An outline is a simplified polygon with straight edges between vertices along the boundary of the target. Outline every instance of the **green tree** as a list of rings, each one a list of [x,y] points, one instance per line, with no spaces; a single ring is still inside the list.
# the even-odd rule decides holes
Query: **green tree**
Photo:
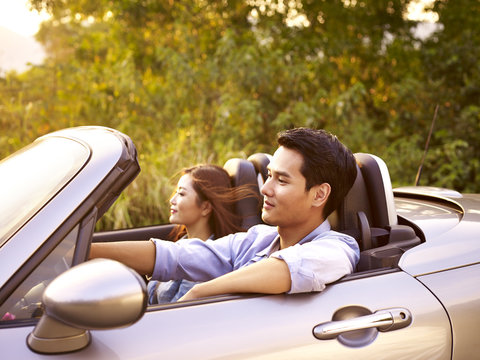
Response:
[[[480,188],[479,184],[480,176],[480,125],[480,46],[480,5],[479,1],[460,0],[458,1],[436,1],[433,8],[439,15],[439,21],[442,25],[442,29],[435,34],[425,45],[423,56],[426,76],[429,82],[436,85],[432,90],[440,105],[439,120],[434,138],[433,150],[429,157],[425,183],[432,183],[454,188],[460,191],[478,192]]]
[[[387,161],[395,186],[413,184],[435,108],[438,103],[439,113],[420,183],[479,192],[479,75],[478,0],[435,1],[432,9],[438,13],[440,27],[433,37],[424,41],[416,38],[412,30],[417,24],[405,17],[410,0],[297,0],[293,1],[255,0],[218,1],[207,0],[152,1],[30,0],[34,8],[48,10],[53,16],[36,35],[48,52],[47,61],[23,74],[9,73],[0,83],[0,124],[4,130],[0,136],[0,153],[4,156],[43,134],[64,127],[93,124],[114,127],[130,135],[137,145],[142,173],[115,204],[98,228],[122,227],[166,221],[169,197],[174,181],[170,178],[179,168],[201,162],[223,163],[230,157],[245,157],[254,152],[272,152],[277,131],[296,126],[324,128],[334,133],[355,152],[373,152]]]

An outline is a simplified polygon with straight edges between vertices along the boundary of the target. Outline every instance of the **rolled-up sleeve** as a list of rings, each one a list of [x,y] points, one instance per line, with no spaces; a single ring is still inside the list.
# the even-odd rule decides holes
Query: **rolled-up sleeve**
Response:
[[[155,246],[155,262],[154,269],[152,275],[152,279],[157,280],[173,280],[172,275],[177,267],[178,261],[179,251],[177,243],[156,239],[151,239]],[[162,266],[158,265],[162,264]]]
[[[227,273],[233,270],[232,247],[232,243],[242,236],[242,234],[237,234],[215,240],[185,239],[174,242],[156,239],[150,239],[155,245],[155,262],[152,279],[162,281],[184,279],[195,281],[207,281]]]
[[[344,238],[327,238],[319,239],[303,244],[297,244],[288,248],[274,252],[271,256],[285,261],[289,268],[291,279],[291,288],[287,293],[298,293],[324,290],[327,284],[333,282],[346,275],[352,273],[359,258],[359,253],[358,246],[353,238],[346,237]]]

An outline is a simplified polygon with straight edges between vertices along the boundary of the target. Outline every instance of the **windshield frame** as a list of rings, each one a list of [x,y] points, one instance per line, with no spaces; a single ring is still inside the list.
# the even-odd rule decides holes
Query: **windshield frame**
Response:
[[[60,137],[44,137],[11,155],[0,162],[0,176],[3,180],[0,190],[0,197],[2,201],[0,208],[0,247],[2,246],[57,194],[63,188],[75,177],[88,162],[91,156],[91,150],[83,143],[70,138]]]

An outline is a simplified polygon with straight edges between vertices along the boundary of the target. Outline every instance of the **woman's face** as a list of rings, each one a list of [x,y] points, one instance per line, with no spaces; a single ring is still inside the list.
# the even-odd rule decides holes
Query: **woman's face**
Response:
[[[169,221],[174,224],[184,224],[187,228],[198,222],[203,216],[201,202],[199,206],[199,199],[197,194],[193,187],[193,182],[189,174],[185,174],[179,179],[176,191],[170,200],[170,204],[171,204]]]

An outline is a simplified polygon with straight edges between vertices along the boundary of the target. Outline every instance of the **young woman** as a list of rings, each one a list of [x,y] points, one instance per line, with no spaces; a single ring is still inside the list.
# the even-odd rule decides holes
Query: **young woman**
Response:
[[[220,238],[226,235],[245,230],[240,227],[241,219],[234,212],[234,203],[239,199],[247,197],[257,196],[254,191],[246,187],[232,188],[229,175],[223,168],[215,165],[198,165],[182,171],[176,190],[170,200],[170,216],[169,221],[174,224],[178,224],[173,231],[173,237],[175,241],[184,238],[197,238],[203,240]],[[189,290],[196,283],[186,280],[173,280],[168,282],[150,281],[148,285],[149,304],[175,302]]]

